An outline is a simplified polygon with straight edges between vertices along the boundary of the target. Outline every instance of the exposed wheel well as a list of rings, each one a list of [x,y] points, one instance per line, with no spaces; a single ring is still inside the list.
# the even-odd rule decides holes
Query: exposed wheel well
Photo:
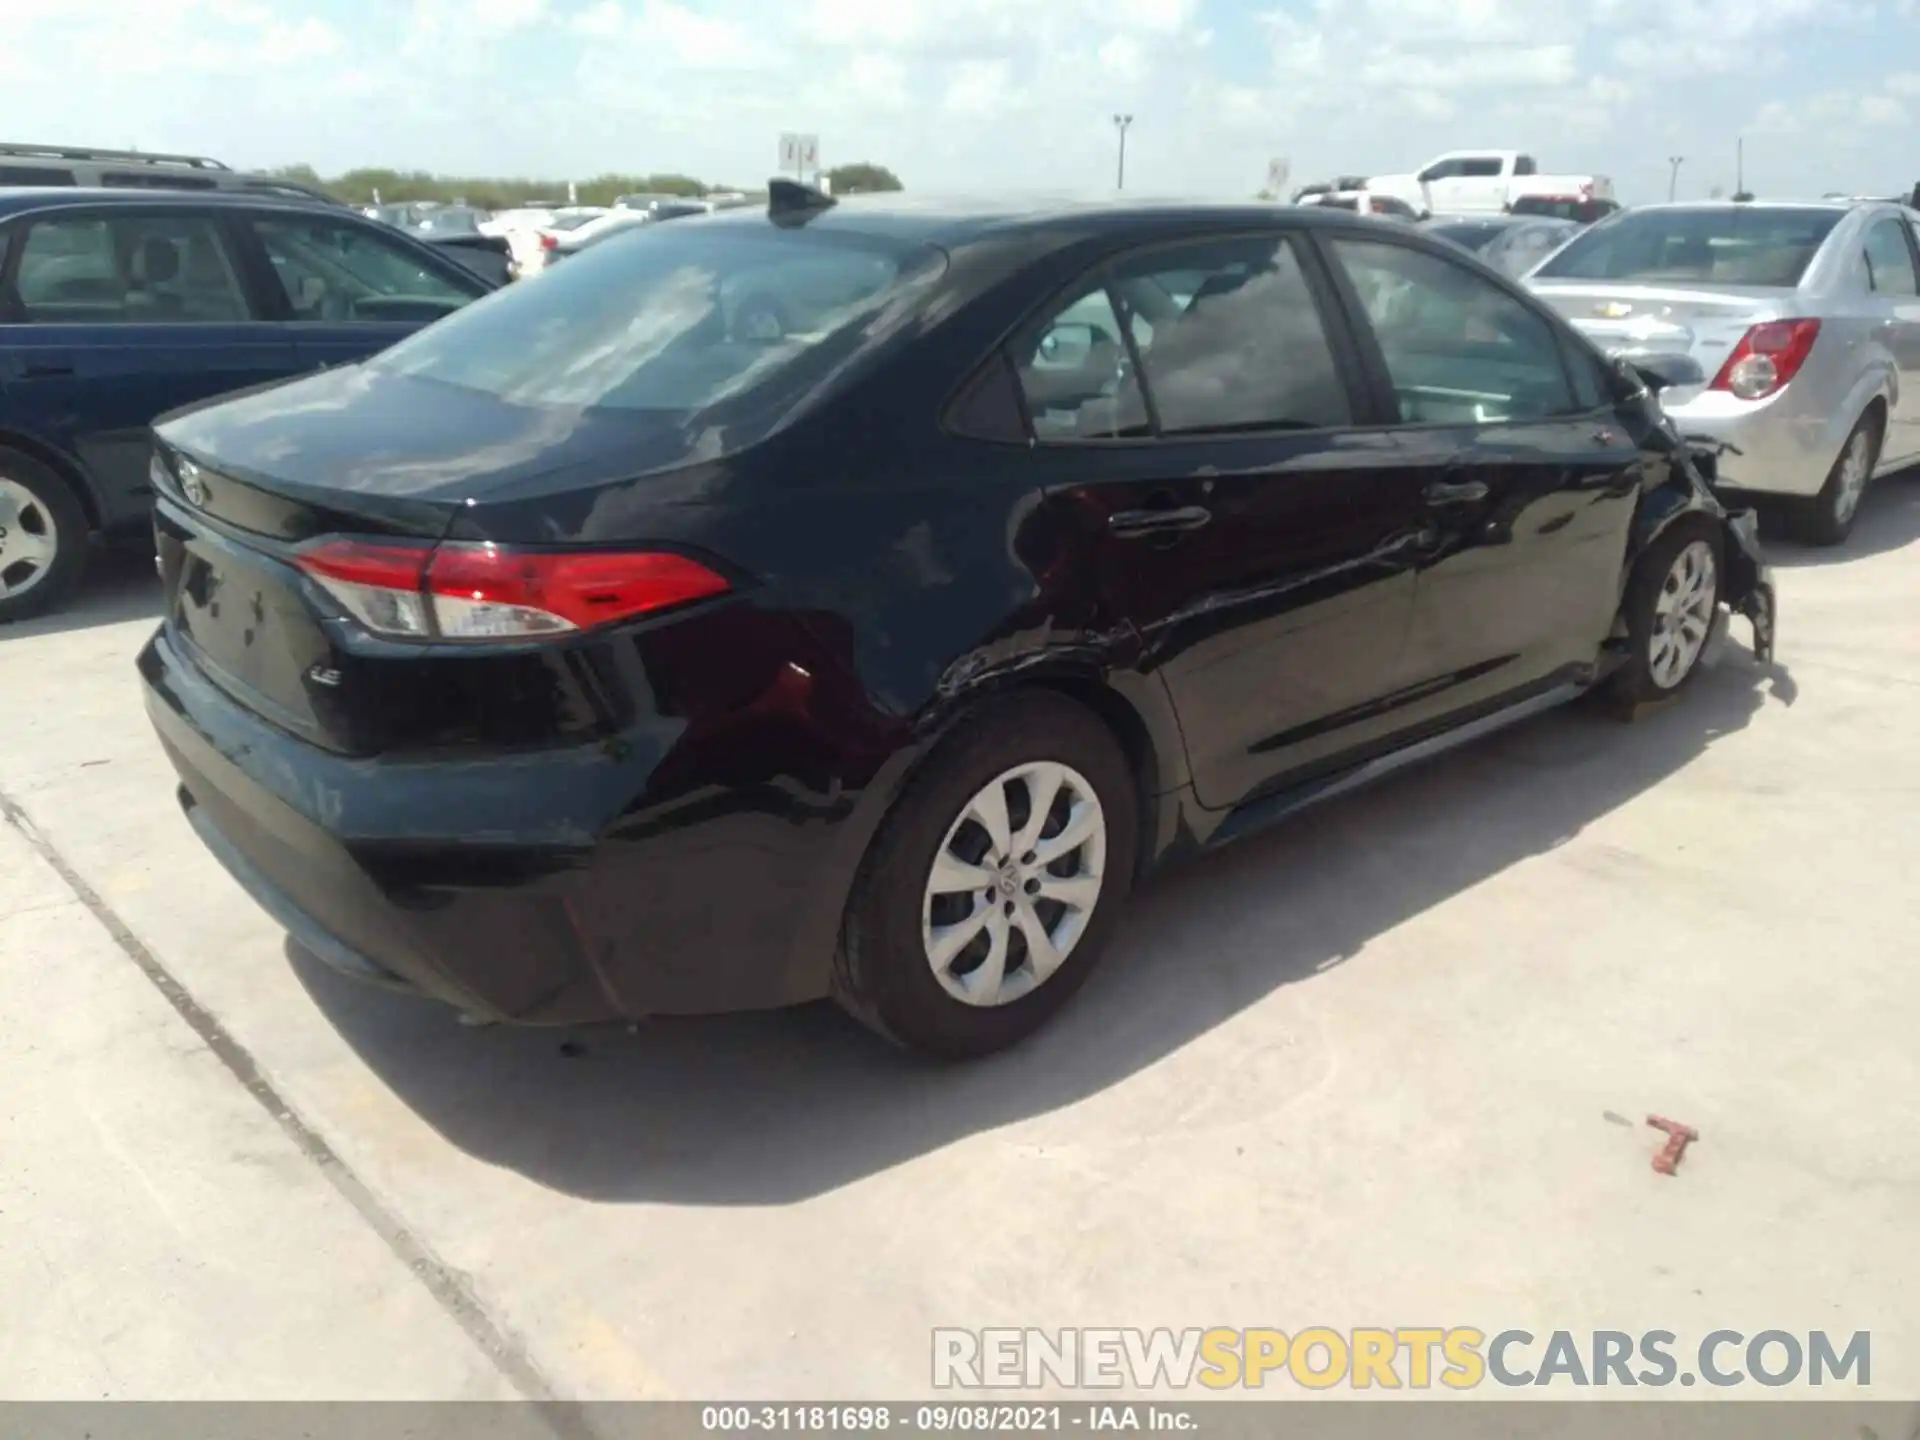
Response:
[[[1063,696],[1095,715],[1120,743],[1136,785],[1139,843],[1136,850],[1137,869],[1143,873],[1150,863],[1156,819],[1156,800],[1160,792],[1160,767],[1146,723],[1130,702],[1118,693],[1092,679],[1050,675],[1015,688],[1019,690],[1044,690]]]
[[[56,450],[17,432],[0,429],[0,450],[13,449],[44,465],[66,484],[80,506],[90,528],[98,530],[102,522],[96,501],[91,489],[69,459]]]

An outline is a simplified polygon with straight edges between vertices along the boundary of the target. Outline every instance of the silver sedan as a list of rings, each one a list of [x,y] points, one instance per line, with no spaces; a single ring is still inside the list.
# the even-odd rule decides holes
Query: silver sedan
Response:
[[[1875,476],[1920,458],[1920,213],[1885,202],[1725,203],[1652,206],[1621,213],[1588,229],[1533,271],[1526,284],[1608,350],[1646,355],[1686,354],[1698,363],[1707,383],[1662,392],[1663,407],[1683,432],[1720,442],[1719,487],[1789,505],[1806,540],[1833,545],[1846,539],[1868,485]]]

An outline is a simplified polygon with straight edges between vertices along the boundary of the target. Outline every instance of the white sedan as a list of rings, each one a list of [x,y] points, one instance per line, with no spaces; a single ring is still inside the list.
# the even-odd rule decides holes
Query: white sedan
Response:
[[[559,207],[555,208],[528,208],[503,212],[482,229],[487,233],[503,236],[508,243],[515,272],[520,277],[536,273],[544,266],[545,252],[551,249],[557,237],[609,212],[600,207]]]

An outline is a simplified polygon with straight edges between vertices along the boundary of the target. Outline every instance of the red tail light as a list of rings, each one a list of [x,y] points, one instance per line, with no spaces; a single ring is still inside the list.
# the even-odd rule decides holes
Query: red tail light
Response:
[[[1711,389],[1728,391],[1746,401],[1766,398],[1786,388],[1807,359],[1819,333],[1820,321],[1809,319],[1770,321],[1749,328],[1712,382]]]
[[[438,547],[340,539],[327,541],[295,557],[295,565],[322,585],[370,631],[393,638],[461,640],[532,639],[581,631],[726,593],[727,580],[688,557],[658,551],[524,551],[488,544],[448,543]]]
[[[557,248],[557,237],[550,233],[540,233],[539,238],[539,247],[543,250],[552,250]]]

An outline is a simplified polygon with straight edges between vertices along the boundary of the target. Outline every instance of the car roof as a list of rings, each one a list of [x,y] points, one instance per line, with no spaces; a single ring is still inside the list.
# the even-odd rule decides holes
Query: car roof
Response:
[[[329,212],[359,215],[360,211],[336,202],[297,193],[267,190],[206,190],[163,186],[143,187],[80,187],[70,186],[16,187],[0,187],[0,216],[47,208],[73,206],[126,205],[130,206],[181,205],[228,207],[284,207],[303,210],[323,209]]]
[[[1134,198],[933,196],[899,191],[841,197],[829,206],[780,217],[783,223],[823,229],[884,235],[948,248],[987,236],[1016,232],[1029,235],[1058,231],[1063,239],[1105,231],[1122,234],[1162,229],[1181,223],[1216,223],[1232,227],[1272,225],[1351,227],[1355,222],[1378,223],[1332,207],[1291,205],[1275,202]],[[766,204],[722,208],[678,223],[741,226],[773,223]]]
[[[1845,199],[1811,199],[1773,198],[1747,201],[1730,200],[1661,202],[1633,207],[1636,212],[1718,213],[1759,210],[1824,210],[1844,213],[1851,210],[1868,208],[1894,202],[1864,201]]]

